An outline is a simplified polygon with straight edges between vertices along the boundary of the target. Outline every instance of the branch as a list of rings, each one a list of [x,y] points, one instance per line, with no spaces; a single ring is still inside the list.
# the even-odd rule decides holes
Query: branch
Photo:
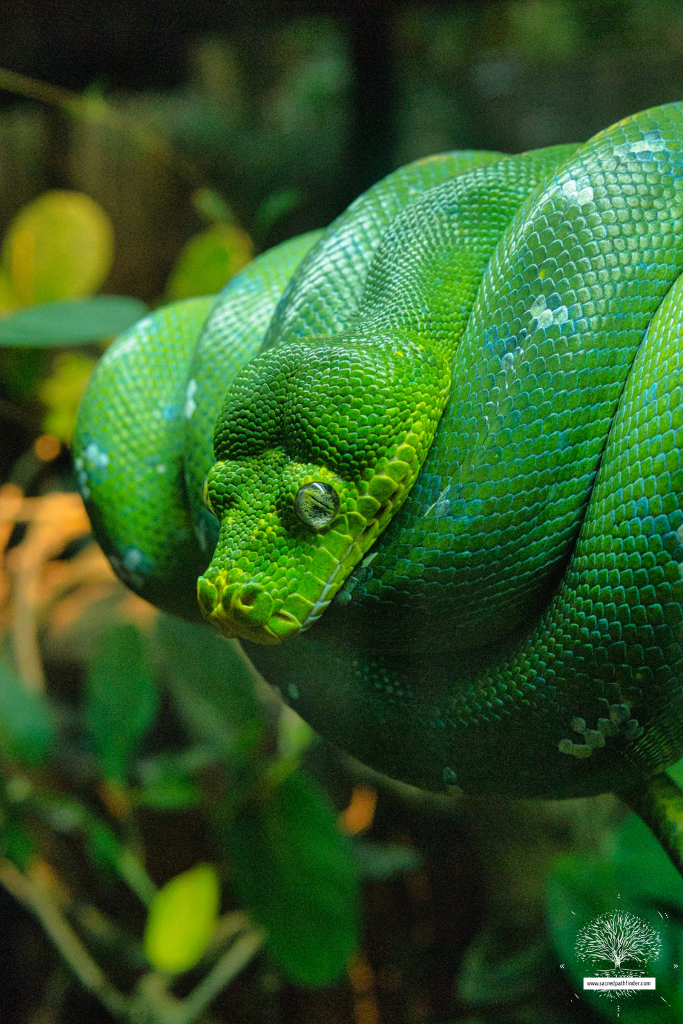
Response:
[[[239,937],[205,978],[199,983],[188,997],[180,1004],[178,1016],[170,1024],[191,1024],[212,1001],[244,968],[265,942],[265,933],[260,929],[253,927]]]
[[[133,118],[119,111],[100,97],[84,96],[33,78],[17,73],[5,68],[0,68],[0,89],[59,108],[74,117],[93,123],[102,123],[135,139],[142,149],[153,153],[195,188],[202,184],[202,177],[194,164],[173,150],[165,136],[152,128],[142,125]]]
[[[242,970],[263,945],[265,933],[258,928],[250,927],[232,945],[209,973],[184,1000],[179,1000],[169,993],[167,986],[173,977],[157,972],[151,972],[141,979],[138,986],[138,1013],[147,1008],[160,1024],[192,1024],[217,996]]]

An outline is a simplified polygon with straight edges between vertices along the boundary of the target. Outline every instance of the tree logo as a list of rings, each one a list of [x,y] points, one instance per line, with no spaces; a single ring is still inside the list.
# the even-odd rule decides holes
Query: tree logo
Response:
[[[644,978],[646,968],[657,959],[661,950],[661,940],[658,932],[646,921],[630,913],[621,911],[600,915],[583,927],[578,933],[575,945],[577,957],[584,962],[590,962],[594,967],[595,977],[584,978],[584,989],[590,989],[608,998],[631,997],[636,990],[655,989],[655,978]],[[597,968],[602,964],[609,964],[609,967]]]

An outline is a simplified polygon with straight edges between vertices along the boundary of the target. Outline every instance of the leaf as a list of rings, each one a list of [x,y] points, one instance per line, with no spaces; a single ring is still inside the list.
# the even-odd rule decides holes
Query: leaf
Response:
[[[111,221],[100,205],[87,195],[76,191],[55,190],[43,194],[19,211],[6,233],[2,249],[2,264],[8,274],[18,301],[23,305],[76,298],[96,292],[107,277],[113,261],[114,236]]]
[[[151,965],[158,970],[177,973],[189,970],[198,963],[208,946],[215,927],[219,906],[220,892],[217,872],[211,864],[201,864],[175,877],[156,893],[149,909],[144,938],[144,952]]]
[[[41,762],[45,757],[49,746],[55,735],[55,728],[51,710],[42,694],[27,690],[23,685],[9,664],[5,660],[0,660],[0,751],[4,757],[34,764]]]
[[[136,764],[136,773],[141,785],[147,787],[165,784],[186,783],[191,774],[217,761],[217,755],[216,750],[207,744],[188,747],[179,751],[168,751],[152,756],[139,759]]]
[[[148,665],[145,644],[139,631],[131,623],[112,625],[103,635],[87,676],[85,713],[94,749],[106,779],[125,785],[128,765],[138,746],[153,724],[158,705],[155,681]]]
[[[258,240],[262,239],[276,222],[298,207],[304,198],[303,194],[299,189],[294,188],[275,191],[267,196],[260,205],[254,217],[253,230]]]
[[[73,435],[79,403],[96,362],[95,358],[76,352],[61,352],[55,356],[52,374],[41,382],[37,390],[38,397],[46,407],[47,411],[43,421],[43,431],[54,435],[66,443],[70,443]]]
[[[177,707],[194,737],[224,755],[237,756],[251,749],[262,729],[262,715],[255,696],[253,675],[235,646],[221,638],[213,629],[161,615],[156,626],[155,637],[161,669],[173,695]]]
[[[220,223],[191,238],[181,251],[171,272],[166,288],[166,297],[170,301],[196,296],[215,294],[240,270],[251,260],[254,254],[254,247],[250,236],[240,228],[230,224]]]
[[[199,805],[200,791],[196,784],[189,780],[164,780],[155,783],[133,793],[132,798],[135,806],[159,810],[177,810]]]
[[[0,317],[5,316],[21,305],[15,293],[10,279],[6,269],[0,265]]]
[[[233,211],[221,195],[210,188],[203,187],[196,190],[191,197],[192,204],[199,215],[209,224],[218,223],[224,223],[235,224],[235,217]]]
[[[65,833],[84,828],[87,817],[87,810],[81,802],[67,795],[48,791],[39,791],[33,796],[32,806],[40,815],[56,832]]]
[[[284,758],[298,757],[316,739],[316,733],[294,710],[284,703],[281,708],[278,723],[278,735],[277,742],[279,755]]]
[[[615,847],[602,857],[594,854],[578,854],[560,859],[550,874],[548,886],[548,912],[550,928],[559,958],[576,990],[594,1008],[605,1016],[622,1024],[650,1024],[662,1019],[662,998],[666,1001],[671,1020],[683,1017],[683,993],[676,964],[683,964],[683,881],[649,830],[635,814],[631,814],[615,834]],[[576,945],[578,931],[598,916],[616,911],[627,912],[647,921],[659,934],[663,946],[655,962],[648,967],[646,975],[656,977],[656,991],[640,991],[629,999],[608,999],[594,991],[583,991],[583,977],[596,975],[595,967],[578,959]]]
[[[156,889],[140,860],[132,850],[121,843],[111,828],[94,815],[86,815],[83,825],[87,840],[87,849],[93,863],[99,868],[110,868],[121,878],[146,906],[150,905],[156,894]]]
[[[332,983],[343,974],[348,960],[357,947],[359,930],[357,870],[350,842],[337,827],[334,814],[324,795],[314,783],[299,772],[294,772],[272,791],[266,801],[249,801],[225,829],[225,842],[234,870],[234,888],[255,921],[266,929],[268,945],[281,968],[295,983],[316,986]]]
[[[15,864],[21,871],[25,871],[37,853],[37,849],[30,834],[26,828],[17,811],[13,810],[8,816],[3,826],[0,846],[5,856]]]
[[[17,311],[0,321],[0,345],[16,347],[56,347],[88,343],[117,335],[130,327],[146,314],[147,306],[137,299],[121,296],[105,295],[91,297],[87,299],[45,303]]]

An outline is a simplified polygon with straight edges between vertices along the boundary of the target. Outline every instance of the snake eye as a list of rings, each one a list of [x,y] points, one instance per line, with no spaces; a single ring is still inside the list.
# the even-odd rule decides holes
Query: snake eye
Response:
[[[335,489],[326,483],[318,482],[311,482],[301,487],[296,494],[295,503],[295,512],[302,522],[315,529],[322,529],[330,524],[338,512],[340,505],[340,499]]]

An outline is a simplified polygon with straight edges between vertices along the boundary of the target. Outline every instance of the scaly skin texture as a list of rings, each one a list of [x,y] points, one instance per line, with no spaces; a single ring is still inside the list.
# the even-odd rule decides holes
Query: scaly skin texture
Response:
[[[683,498],[681,373],[683,369],[683,104],[671,104],[627,118],[580,147],[558,147],[506,159],[500,154],[448,154],[401,169],[361,197],[302,258],[308,242],[293,241],[253,262],[216,300],[190,380],[174,347],[172,324],[186,307],[162,310],[138,330],[185,395],[185,480],[200,551],[205,562],[198,589],[202,612],[228,636],[240,636],[257,668],[316,729],[369,764],[397,778],[435,791],[449,786],[512,796],[574,796],[623,790],[662,834],[668,796],[635,797],[653,776],[682,755]],[[123,340],[106,358],[82,405],[77,442],[81,479],[99,536],[127,583],[169,609],[190,614],[191,590],[179,569],[175,608],[160,594],[151,557],[131,572],[125,559],[148,496],[126,490],[127,509],[113,513],[113,481],[124,469],[123,448],[147,432],[145,409],[106,411],[133,342]],[[213,371],[200,386],[202,361],[226,360],[223,395]],[[215,464],[212,469],[207,425],[215,419]]]

